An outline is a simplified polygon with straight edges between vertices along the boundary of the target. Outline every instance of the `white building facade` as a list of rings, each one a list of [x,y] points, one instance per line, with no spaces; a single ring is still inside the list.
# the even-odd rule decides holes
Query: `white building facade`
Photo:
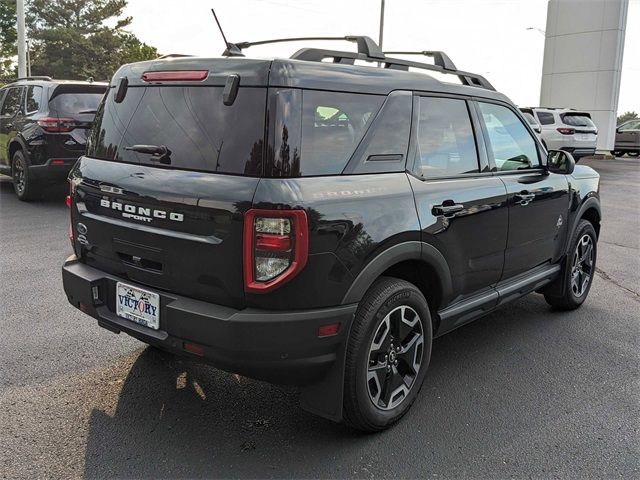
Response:
[[[628,0],[549,0],[548,7],[540,102],[540,106],[573,108],[590,112],[598,130],[597,152],[606,152],[613,149],[614,143],[628,4]]]

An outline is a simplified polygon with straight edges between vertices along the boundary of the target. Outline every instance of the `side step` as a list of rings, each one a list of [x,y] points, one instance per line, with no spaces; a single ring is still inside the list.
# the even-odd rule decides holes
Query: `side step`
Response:
[[[555,279],[562,268],[559,264],[545,264],[505,281],[499,283],[479,293],[451,305],[438,312],[440,319],[440,326],[437,336],[443,335],[492,311],[499,306],[510,302],[537,290]]]

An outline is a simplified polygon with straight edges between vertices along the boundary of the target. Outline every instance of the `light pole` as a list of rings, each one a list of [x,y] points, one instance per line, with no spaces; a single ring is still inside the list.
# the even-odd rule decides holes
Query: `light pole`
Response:
[[[385,0],[381,0],[380,20],[379,29],[379,40],[378,44],[381,50],[382,49],[383,41],[384,20]]]
[[[24,4],[24,0],[17,0],[16,3],[17,25],[17,39],[18,61],[18,78],[25,77],[27,73],[26,64],[26,44],[25,25]]]

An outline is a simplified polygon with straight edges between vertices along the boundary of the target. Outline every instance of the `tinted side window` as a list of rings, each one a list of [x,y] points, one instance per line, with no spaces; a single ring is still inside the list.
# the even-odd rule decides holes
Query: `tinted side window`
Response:
[[[419,97],[418,106],[417,145],[416,158],[414,171],[418,176],[427,178],[431,177],[448,176],[479,172],[478,157],[473,130],[466,102],[458,99],[427,97]]]
[[[26,92],[25,103],[26,113],[30,113],[37,112],[40,108],[41,103],[42,91],[43,90],[41,86],[28,86]]]
[[[23,89],[20,87],[16,88],[10,88],[7,93],[0,112],[0,115],[9,117],[13,116],[20,111],[20,106],[21,94]]]
[[[274,92],[276,117],[270,128],[273,141],[273,151],[268,153],[266,175],[274,177],[291,177],[341,174],[386,97],[373,95],[290,89],[282,89]]]
[[[489,138],[488,147],[491,151],[498,171],[505,171],[536,168],[540,165],[535,141],[517,115],[506,107],[494,104],[479,102],[479,107]]]
[[[544,112],[536,112],[536,114],[541,125],[550,125],[554,124],[554,117],[552,113]]]

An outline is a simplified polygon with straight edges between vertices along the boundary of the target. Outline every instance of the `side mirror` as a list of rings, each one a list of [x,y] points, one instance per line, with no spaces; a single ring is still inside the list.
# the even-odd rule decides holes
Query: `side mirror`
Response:
[[[573,173],[576,163],[571,153],[561,150],[549,150],[547,158],[547,170],[553,173],[569,175]]]

